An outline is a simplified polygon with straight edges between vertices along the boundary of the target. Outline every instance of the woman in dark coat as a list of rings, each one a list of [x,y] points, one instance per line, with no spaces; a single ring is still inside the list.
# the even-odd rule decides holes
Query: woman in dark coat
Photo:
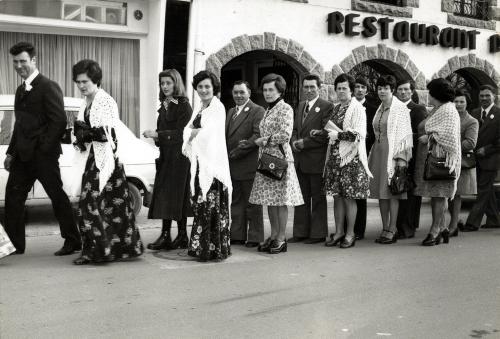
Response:
[[[149,250],[167,250],[179,248],[188,248],[188,238],[186,230],[187,217],[190,210],[190,190],[189,186],[190,180],[190,162],[181,152],[183,140],[183,129],[191,119],[192,109],[185,94],[185,88],[181,77],[176,69],[168,69],[159,73],[160,97],[161,106],[158,111],[157,130],[148,130],[143,133],[143,137],[155,139],[155,143],[160,149],[160,157],[157,161],[157,171],[155,179],[153,193],[148,215],[148,219],[163,219],[161,235],[155,242],[146,245]],[[172,220],[176,220],[178,228],[177,237],[172,242],[170,233]]]

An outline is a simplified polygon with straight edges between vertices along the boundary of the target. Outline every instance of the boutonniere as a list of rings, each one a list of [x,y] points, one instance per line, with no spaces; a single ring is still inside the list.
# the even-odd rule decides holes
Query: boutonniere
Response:
[[[25,84],[25,91],[28,92],[34,87],[29,84]]]
[[[244,112],[245,112],[249,111],[249,107],[245,107]]]
[[[489,117],[490,119],[494,119],[494,115],[492,113]]]
[[[317,108],[316,106],[315,111],[317,114],[320,110],[320,108],[318,107]]]

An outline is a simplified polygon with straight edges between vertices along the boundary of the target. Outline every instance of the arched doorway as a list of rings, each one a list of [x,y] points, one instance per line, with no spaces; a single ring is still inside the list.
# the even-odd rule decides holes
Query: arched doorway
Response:
[[[479,107],[479,86],[487,84],[497,88],[495,81],[484,72],[476,68],[469,67],[465,67],[456,70],[446,77],[452,84],[456,88],[462,89],[467,92],[470,96],[472,101],[468,108],[469,111],[474,108]]]
[[[260,82],[263,77],[270,73],[275,73],[283,76],[287,84],[284,100],[293,107],[296,107],[300,99],[300,85],[301,77],[306,71],[298,62],[287,55],[278,51],[264,50],[255,50],[240,55],[232,59],[221,68],[221,99],[227,110],[234,105],[231,92],[233,83],[238,80],[244,80],[248,82],[252,88],[251,100],[262,106],[266,106],[260,87]]]
[[[401,66],[391,61],[382,59],[373,59],[364,61],[354,66],[348,73],[355,78],[358,77],[364,77],[368,82],[368,92],[367,97],[378,104],[380,101],[377,94],[376,82],[381,75],[391,75],[395,77],[397,81],[405,79],[412,79],[411,75]],[[413,95],[412,100],[417,103],[420,101],[416,91]]]

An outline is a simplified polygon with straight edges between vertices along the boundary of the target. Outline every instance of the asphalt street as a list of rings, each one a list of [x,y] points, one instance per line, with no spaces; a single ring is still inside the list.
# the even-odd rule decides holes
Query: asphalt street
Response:
[[[62,244],[50,207],[30,208],[26,254],[0,259],[0,338],[306,338],[500,338],[500,230],[482,230],[472,233],[461,233],[449,243],[433,247],[423,247],[418,244],[426,236],[430,219],[429,205],[423,207],[421,225],[414,239],[401,240],[392,245],[380,245],[373,242],[380,231],[380,218],[377,205],[370,204],[367,237],[351,249],[327,248],[322,245],[290,244],[288,253],[276,255],[265,254],[240,246],[232,246],[232,257],[221,263],[199,263],[186,256],[185,251],[157,252],[148,251],[140,258],[132,261],[80,267],[70,263],[77,255],[56,258],[53,254]],[[137,220],[145,244],[155,239],[159,231],[159,221],[147,220],[144,209]],[[291,236],[292,208],[287,233]],[[266,235],[270,224],[266,218]],[[334,228],[330,219],[330,231]]]

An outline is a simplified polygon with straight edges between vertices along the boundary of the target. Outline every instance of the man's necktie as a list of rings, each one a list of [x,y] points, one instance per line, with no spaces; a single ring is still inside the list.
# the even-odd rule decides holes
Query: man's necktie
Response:
[[[306,102],[303,114],[303,123],[307,117],[307,116],[309,112],[309,104],[310,103]]]
[[[486,113],[487,114],[485,110],[482,110],[481,116],[481,120],[484,121],[486,117]]]
[[[237,106],[236,109],[236,111],[233,115],[232,119],[235,120],[241,111],[241,107]]]

